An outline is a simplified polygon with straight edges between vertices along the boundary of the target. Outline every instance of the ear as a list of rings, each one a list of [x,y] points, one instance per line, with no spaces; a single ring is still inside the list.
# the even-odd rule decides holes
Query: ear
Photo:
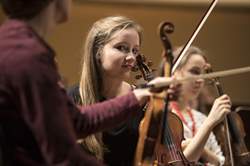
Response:
[[[101,50],[96,54],[95,59],[96,57],[96,61],[99,65],[102,64],[101,54]]]
[[[70,13],[71,4],[71,0],[54,0],[55,2],[55,14],[57,23],[62,23],[67,21],[69,17]]]

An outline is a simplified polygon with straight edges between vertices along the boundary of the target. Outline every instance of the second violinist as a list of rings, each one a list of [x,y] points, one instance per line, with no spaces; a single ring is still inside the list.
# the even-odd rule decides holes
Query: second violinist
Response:
[[[177,114],[183,123],[184,129],[184,136],[186,140],[183,143],[184,150],[184,154],[188,160],[193,161],[198,161],[204,164],[213,165],[223,165],[225,159],[222,153],[221,147],[219,146],[214,134],[212,132],[213,128],[220,122],[221,122],[230,111],[231,106],[231,102],[229,96],[225,95],[218,97],[214,102],[211,111],[207,117],[200,112],[192,108],[192,102],[197,98],[201,91],[204,85],[204,79],[199,79],[197,80],[187,81],[182,84],[181,91],[178,102],[171,102],[170,106],[173,112]],[[174,77],[186,77],[188,76],[204,74],[207,66],[207,60],[204,53],[198,47],[191,46],[182,60],[174,73]],[[178,48],[174,53],[175,58],[178,55],[182,48]]]

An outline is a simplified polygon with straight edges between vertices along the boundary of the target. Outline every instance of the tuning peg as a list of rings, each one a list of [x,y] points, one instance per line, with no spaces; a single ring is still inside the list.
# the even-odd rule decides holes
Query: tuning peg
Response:
[[[136,74],[135,79],[137,79],[137,80],[142,78],[142,75],[137,75]]]
[[[131,68],[132,73],[133,72],[137,72],[139,70],[138,66],[135,66]]]
[[[147,61],[146,60],[146,58],[144,54],[140,53],[140,57],[143,62]]]
[[[152,61],[148,61],[147,64],[150,68],[153,64],[153,62]]]
[[[157,69],[152,69],[152,73],[153,72],[157,71]]]

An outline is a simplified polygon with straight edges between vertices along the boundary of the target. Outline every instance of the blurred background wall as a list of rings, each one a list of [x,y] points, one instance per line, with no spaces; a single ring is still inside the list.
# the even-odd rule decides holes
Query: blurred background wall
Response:
[[[68,86],[78,82],[80,75],[80,71],[81,67],[80,63],[81,59],[80,54],[84,39],[88,30],[94,21],[103,17],[113,15],[125,15],[137,21],[144,29],[144,36],[143,40],[142,51],[147,57],[153,61],[156,67],[160,62],[161,56],[162,46],[157,32],[157,28],[160,23],[165,20],[172,22],[175,26],[175,31],[170,37],[173,47],[185,44],[208,7],[208,3],[191,3],[187,0],[183,3],[174,3],[165,3],[160,0],[154,2],[158,3],[132,3],[140,1],[134,1],[131,3],[112,2],[98,0],[101,2],[93,2],[85,0],[74,1],[72,11],[71,20],[67,23],[55,29],[48,39],[49,43],[54,47],[57,53],[57,59],[61,73]],[[250,7],[249,3],[244,3],[239,5],[235,4],[217,5],[193,44],[200,47],[207,52],[209,60],[215,71],[246,66],[250,64]],[[222,78],[221,79],[225,92],[229,94],[234,102],[241,103],[250,103],[250,73],[242,75]],[[1,21],[5,20],[1,11],[0,16]]]

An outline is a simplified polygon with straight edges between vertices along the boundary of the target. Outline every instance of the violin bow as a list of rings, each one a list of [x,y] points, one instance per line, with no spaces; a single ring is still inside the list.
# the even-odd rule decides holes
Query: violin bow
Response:
[[[205,23],[207,19],[213,10],[216,5],[218,1],[219,0],[213,0],[213,1],[210,5],[210,6],[205,13],[201,20],[198,24],[195,31],[193,33],[188,41],[183,48],[175,61],[173,66],[172,69],[171,73],[173,74],[178,66],[185,55],[188,49],[191,45],[201,29]]]
[[[144,86],[144,88],[163,88],[169,86],[171,84],[176,84],[181,83],[187,81],[195,80],[200,79],[207,79],[223,77],[234,75],[241,74],[245,73],[250,72],[250,66],[246,66],[248,67],[243,67],[239,68],[226,70],[209,73],[199,75],[195,76],[189,76],[181,78],[176,78],[172,80],[167,80],[167,79],[157,83],[150,83]]]

